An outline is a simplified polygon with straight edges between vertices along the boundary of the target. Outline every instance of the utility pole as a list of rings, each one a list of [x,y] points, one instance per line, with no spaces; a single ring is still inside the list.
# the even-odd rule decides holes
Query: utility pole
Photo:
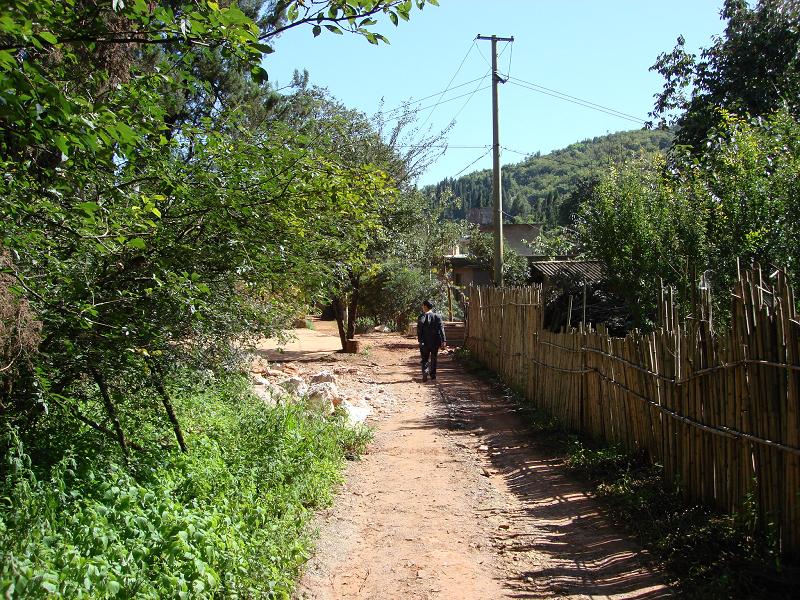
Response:
[[[497,67],[497,41],[514,42],[514,37],[483,36],[479,34],[475,39],[480,40],[490,40],[492,51],[492,101],[493,123],[493,186],[492,191],[493,199],[494,221],[494,284],[500,288],[503,284],[503,225],[502,192],[500,165],[499,120],[498,91],[498,83],[505,83],[506,80],[500,77]]]

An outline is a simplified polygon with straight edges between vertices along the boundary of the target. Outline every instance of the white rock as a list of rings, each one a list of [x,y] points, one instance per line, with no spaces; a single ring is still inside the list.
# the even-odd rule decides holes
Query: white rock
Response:
[[[256,373],[257,374],[252,374],[252,378],[256,386],[265,386],[271,384],[271,382],[261,375]]]
[[[334,383],[330,382],[313,383],[309,388],[307,393],[309,405],[315,409],[328,414],[333,413],[335,400],[339,398],[339,393]]]
[[[265,379],[263,383],[259,382],[252,387],[255,394],[271,406],[277,406],[287,395],[287,391],[283,388]]]
[[[279,383],[278,385],[290,393],[297,396],[302,396],[306,395],[308,388],[304,380],[299,377],[292,377]]]
[[[330,371],[322,371],[313,376],[309,380],[311,384],[321,383],[325,382],[336,383],[337,378],[336,378],[335,374]]]
[[[347,400],[341,402],[341,407],[346,411],[350,425],[355,425],[359,423],[363,423],[372,412],[372,409],[368,406],[357,406]]]

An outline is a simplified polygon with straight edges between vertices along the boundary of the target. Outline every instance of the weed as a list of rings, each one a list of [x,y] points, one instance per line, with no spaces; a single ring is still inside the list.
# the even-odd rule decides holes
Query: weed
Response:
[[[186,426],[190,450],[187,455],[174,450],[132,457],[130,467],[123,467],[113,454],[97,452],[97,446],[63,446],[61,459],[48,469],[35,468],[23,441],[8,432],[4,464],[0,468],[0,592],[9,597],[109,597],[116,596],[200,598],[223,597],[261,597],[288,598],[300,567],[309,555],[310,543],[305,527],[314,509],[329,504],[345,458],[359,455],[372,435],[367,427],[349,428],[344,417],[327,418],[296,402],[271,408],[250,394],[247,378],[227,375],[200,383],[178,382],[173,386],[176,408]],[[34,451],[38,436],[26,440]],[[151,431],[156,440],[163,432]]]

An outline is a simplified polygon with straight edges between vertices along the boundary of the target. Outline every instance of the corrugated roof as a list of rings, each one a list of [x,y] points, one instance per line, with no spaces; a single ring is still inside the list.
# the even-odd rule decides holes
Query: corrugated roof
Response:
[[[543,275],[547,277],[553,277],[561,274],[565,274],[574,277],[580,278],[587,282],[594,282],[603,280],[604,274],[601,261],[552,260],[554,261],[531,261],[530,265],[532,270],[538,271]]]
[[[450,264],[452,268],[462,268],[469,267],[480,268],[476,261],[472,256],[466,255],[459,255],[455,256],[448,257]]]

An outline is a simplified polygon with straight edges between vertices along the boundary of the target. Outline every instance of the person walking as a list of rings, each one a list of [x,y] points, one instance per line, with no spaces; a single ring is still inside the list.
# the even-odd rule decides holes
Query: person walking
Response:
[[[436,376],[438,352],[446,348],[446,340],[442,316],[433,311],[434,305],[426,299],[422,305],[423,312],[419,316],[417,322],[417,335],[420,349],[422,368],[423,373],[422,378],[423,382],[427,382],[428,376],[435,380]]]

